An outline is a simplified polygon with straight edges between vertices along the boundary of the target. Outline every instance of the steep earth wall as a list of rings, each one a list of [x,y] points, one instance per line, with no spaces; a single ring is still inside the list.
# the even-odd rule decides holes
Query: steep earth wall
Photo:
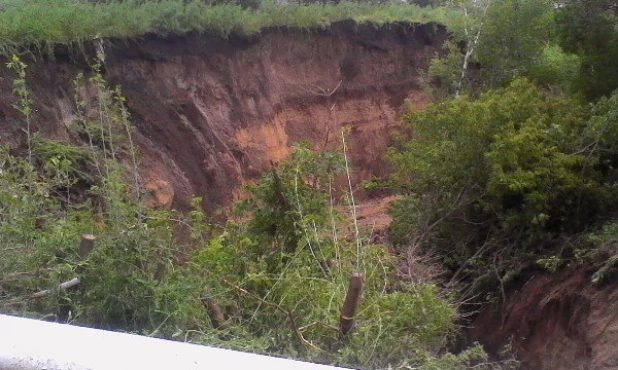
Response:
[[[522,365],[522,370],[578,370],[582,369],[597,370],[618,369],[618,286],[615,275],[611,280],[600,286],[591,283],[591,274],[597,270],[584,266],[573,266],[555,274],[550,274],[546,271],[525,271],[506,291],[506,303],[500,307],[487,307],[475,320],[470,331],[470,339],[482,342],[490,353],[499,353],[504,346],[510,346]]]
[[[440,48],[446,36],[445,30],[437,25],[392,24],[384,26],[357,25],[352,22],[340,22],[326,29],[311,32],[291,29],[269,29],[254,37],[230,37],[226,39],[206,34],[164,37],[148,35],[139,40],[105,40],[105,76],[111,85],[121,85],[138,132],[137,140],[142,154],[141,173],[147,186],[162,193],[158,203],[184,209],[193,195],[204,197],[204,206],[209,212],[232,201],[241,182],[254,178],[273,162],[279,161],[288,155],[292,144],[299,140],[309,140],[317,147],[333,148],[341,143],[341,129],[347,130],[352,163],[357,169],[356,180],[383,175],[387,169],[380,157],[391,140],[390,129],[397,125],[404,100],[408,97],[413,105],[422,106],[427,100],[419,85],[420,72]],[[36,103],[35,123],[40,130],[53,137],[68,138],[67,126],[74,118],[74,91],[70,81],[81,71],[88,71],[87,63],[58,50],[54,61],[39,59],[30,64],[29,81]],[[24,121],[13,108],[9,73],[3,69],[0,73],[0,136],[7,138],[19,134]]]

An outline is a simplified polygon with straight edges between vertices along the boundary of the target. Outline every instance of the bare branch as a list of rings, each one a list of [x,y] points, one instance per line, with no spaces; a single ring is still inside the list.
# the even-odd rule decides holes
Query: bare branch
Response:
[[[43,298],[52,295],[52,294],[60,291],[64,291],[74,287],[80,284],[80,278],[74,278],[70,280],[60,284],[54,288],[41,291],[25,296],[12,299],[2,303],[11,305],[12,304],[16,304],[21,303],[25,301],[34,299]]]
[[[30,295],[25,298],[28,299],[33,299],[42,298],[50,295],[55,292],[67,290],[76,286],[80,284],[80,278],[74,278],[61,284],[54,288],[46,290],[41,291]]]

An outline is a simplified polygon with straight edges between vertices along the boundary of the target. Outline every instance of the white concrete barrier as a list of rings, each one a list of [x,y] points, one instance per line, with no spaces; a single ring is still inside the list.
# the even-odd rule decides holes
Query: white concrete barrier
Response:
[[[0,370],[193,370],[224,369],[315,370],[342,369],[333,367],[209,347],[134,335],[47,322],[8,316],[0,315]]]

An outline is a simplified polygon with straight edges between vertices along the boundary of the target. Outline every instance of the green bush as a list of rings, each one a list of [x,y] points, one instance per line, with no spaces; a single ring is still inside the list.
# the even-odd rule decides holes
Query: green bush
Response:
[[[4,311],[129,331],[148,331],[158,327],[174,311],[171,304],[159,305],[170,286],[165,276],[156,276],[161,263],[174,264],[178,247],[172,236],[172,219],[179,219],[169,212],[156,212],[143,207],[139,199],[140,185],[135,176],[136,155],[126,108],[119,89],[110,89],[96,68],[87,83],[98,89],[98,98],[91,108],[100,113],[98,122],[91,121],[81,112],[89,104],[77,100],[78,118],[73,124],[76,136],[83,135],[85,141],[71,143],[48,139],[27,129],[24,143],[11,147],[5,145],[0,148],[0,252],[3,257],[0,263],[0,309]],[[23,113],[27,124],[34,104],[27,90],[27,65],[14,57],[9,66],[16,72],[16,92],[20,102],[14,106]],[[80,257],[77,252],[80,235],[93,232],[97,237],[95,249],[88,256]],[[57,290],[58,284],[78,277],[81,283],[75,288],[67,291]],[[32,292],[49,290],[49,294],[36,298]],[[78,89],[85,82],[81,78],[75,81]],[[171,325],[183,321],[168,320]],[[123,157],[130,163],[120,163]]]
[[[546,45],[541,56],[534,65],[530,66],[528,73],[529,77],[538,83],[555,86],[566,92],[574,91],[576,80],[579,75],[579,71],[581,62],[581,58],[576,55],[566,53],[558,45]]]
[[[602,97],[609,97],[618,86],[618,69],[616,65],[618,58],[618,34],[617,30],[618,19],[611,3],[604,0],[592,0],[590,1],[566,1],[556,12],[557,34],[560,46],[566,51],[577,55],[580,59],[577,74],[573,86],[577,92],[581,93],[585,98],[594,101]]]
[[[205,278],[202,297],[216,301],[226,321],[213,333],[204,332],[201,337],[205,341],[232,348],[362,368],[373,368],[417,366],[440,360],[435,356],[456,334],[456,309],[435,284],[408,284],[395,277],[398,258],[388,253],[384,246],[368,244],[365,236],[361,235],[360,246],[345,236],[342,225],[346,223],[333,208],[332,198],[334,175],[342,169],[341,159],[336,155],[311,151],[305,144],[295,147],[290,160],[281,164],[264,175],[259,183],[249,187],[250,198],[238,207],[245,212],[245,221],[229,223],[220,235],[211,239],[205,247],[196,252],[190,267]],[[341,307],[352,271],[362,271],[365,278],[364,292],[357,315],[355,330],[348,336],[342,336],[338,328]],[[463,366],[467,359],[449,354],[452,363]],[[485,364],[487,359],[478,355],[472,363]]]
[[[431,61],[428,75],[438,82],[442,92],[452,96],[462,93],[473,93],[506,86],[515,79],[525,77],[543,83],[557,84],[561,88],[570,87],[576,76],[569,73],[578,66],[572,66],[565,63],[579,62],[579,58],[565,53],[554,45],[554,33],[556,26],[554,20],[555,8],[552,1],[545,0],[529,1],[506,0],[484,1],[459,1],[447,2],[447,6],[459,10],[459,16],[453,17],[446,23],[453,36],[445,42],[444,49],[447,53],[437,55]]]
[[[408,196],[393,208],[394,220],[392,227],[397,241],[402,245],[417,242],[445,254],[447,263],[455,270],[476,266],[476,274],[494,274],[496,253],[502,249],[498,261],[513,253],[525,258],[527,252],[541,251],[560,235],[574,234],[610,216],[618,195],[614,180],[615,126],[608,123],[608,117],[615,117],[613,103],[604,100],[592,110],[573,100],[558,98],[537,88],[527,80],[516,80],[509,87],[481,94],[476,100],[466,96],[432,105],[421,111],[410,112],[404,120],[410,135],[400,148],[390,150],[389,157],[397,169],[396,178],[408,192]],[[498,274],[506,274],[507,267],[498,268]]]

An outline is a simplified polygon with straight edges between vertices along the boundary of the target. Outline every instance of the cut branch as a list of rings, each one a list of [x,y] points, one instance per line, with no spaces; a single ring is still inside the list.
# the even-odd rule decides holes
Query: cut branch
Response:
[[[56,287],[51,289],[45,290],[32,294],[31,295],[27,297],[27,299],[31,299],[42,298],[50,295],[55,292],[67,290],[76,286],[80,284],[80,279],[78,278],[74,278],[61,284]]]
[[[55,293],[60,291],[64,291],[74,287],[80,284],[80,278],[74,278],[70,280],[60,284],[54,288],[37,292],[23,297],[18,297],[8,301],[4,304],[17,304],[29,300],[43,298],[51,295]]]

